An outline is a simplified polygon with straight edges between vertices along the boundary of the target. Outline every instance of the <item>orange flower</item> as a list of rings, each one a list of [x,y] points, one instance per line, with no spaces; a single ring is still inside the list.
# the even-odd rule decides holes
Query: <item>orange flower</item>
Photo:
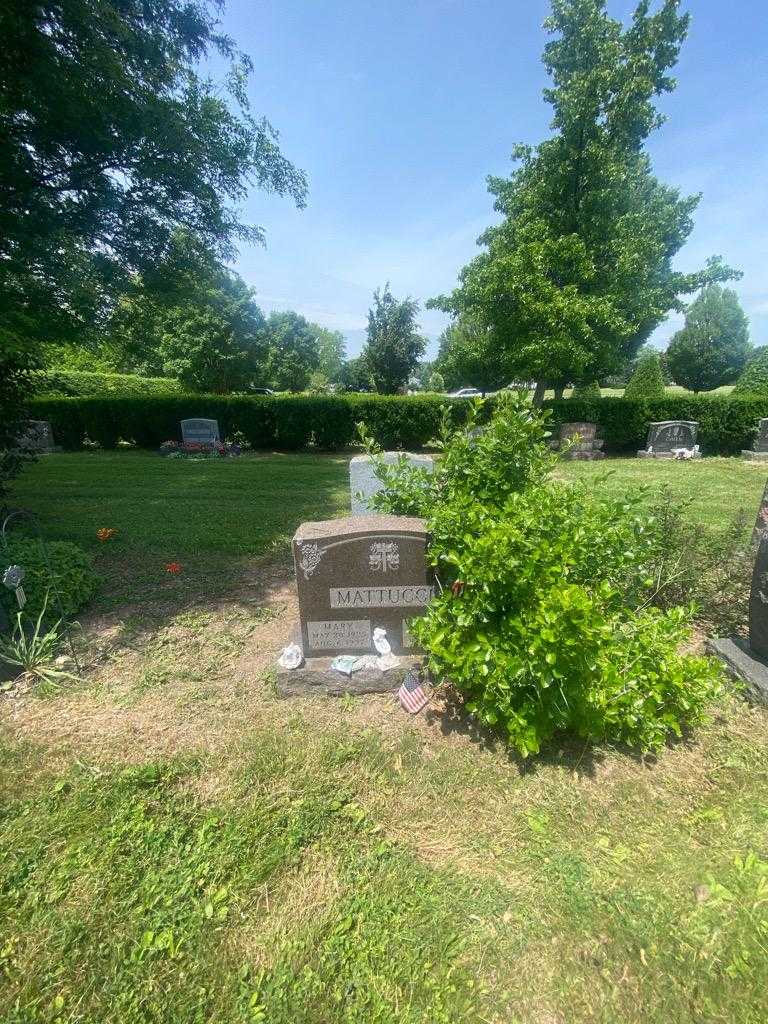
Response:
[[[117,533],[116,529],[112,528],[101,528],[96,531],[96,535],[100,542],[105,542],[113,538]]]
[[[454,597],[460,596],[463,592],[465,587],[465,583],[460,580],[456,580],[452,585],[451,590]]]
[[[176,574],[180,573],[182,569],[182,565],[179,563],[174,561],[165,565],[165,571],[171,574]]]

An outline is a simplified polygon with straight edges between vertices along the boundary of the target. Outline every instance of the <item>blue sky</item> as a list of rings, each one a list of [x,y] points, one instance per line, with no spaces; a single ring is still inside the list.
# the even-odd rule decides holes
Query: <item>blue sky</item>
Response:
[[[310,192],[306,210],[254,190],[242,210],[245,218],[266,228],[267,247],[244,246],[236,265],[266,311],[290,308],[347,336],[350,356],[361,349],[372,290],[390,280],[393,293],[424,300],[454,287],[458,270],[477,252],[476,237],[494,219],[485,176],[509,173],[511,147],[517,142],[536,143],[547,135],[551,110],[540,97],[547,80],[539,58],[546,38],[541,26],[550,6],[543,0],[387,0],[377,5],[343,0],[228,0],[222,26],[254,60],[255,70],[249,89],[254,112],[266,116],[279,131],[283,153],[309,174]],[[694,20],[677,69],[678,89],[660,102],[670,119],[649,144],[657,176],[687,192],[703,192],[694,232],[676,260],[680,270],[696,269],[711,254],[721,254],[745,275],[735,286],[750,319],[753,343],[768,344],[768,7],[766,0],[687,0]],[[429,355],[447,318],[434,311],[422,311],[421,328],[431,340]],[[655,333],[654,342],[663,348],[681,320],[673,316]],[[636,4],[627,0],[608,0],[611,15],[626,19]]]

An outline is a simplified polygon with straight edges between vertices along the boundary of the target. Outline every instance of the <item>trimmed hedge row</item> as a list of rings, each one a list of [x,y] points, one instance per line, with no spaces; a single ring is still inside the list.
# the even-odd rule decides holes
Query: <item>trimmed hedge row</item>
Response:
[[[155,395],[162,396],[180,393],[181,389],[176,380],[165,378],[144,377],[137,375],[84,371],[48,369],[33,373],[34,386],[37,395],[62,397],[141,396]]]
[[[698,440],[705,454],[732,455],[752,446],[758,419],[768,416],[768,396],[736,398],[726,395],[669,395],[659,399],[628,399],[621,397],[605,397],[595,402],[568,399],[544,402],[545,407],[551,409],[554,423],[588,421],[598,423],[608,451],[617,453],[645,448],[649,422],[669,420],[693,420],[699,423]]]
[[[367,395],[335,396],[235,396],[183,395],[162,397],[82,398],[37,398],[30,403],[31,417],[50,421],[57,444],[74,451],[82,447],[86,436],[109,450],[121,440],[131,441],[143,448],[157,448],[164,440],[180,439],[180,420],[191,417],[209,417],[217,420],[222,438],[233,439],[238,432],[256,449],[299,450],[313,443],[322,449],[331,450],[348,447],[355,439],[355,423],[363,421],[374,438],[386,448],[421,448],[438,434],[443,410],[448,407],[456,424],[462,422],[470,407],[465,400],[426,396],[389,396]]]
[[[432,395],[406,396],[351,395],[343,396],[247,396],[171,395],[163,396],[92,398],[37,398],[31,404],[32,417],[51,421],[56,442],[69,450],[81,449],[86,437],[106,448],[113,448],[119,440],[133,441],[141,448],[157,448],[165,440],[180,439],[180,420],[192,416],[217,418],[223,438],[231,439],[240,432],[255,449],[299,450],[313,444],[324,450],[347,448],[355,439],[355,423],[362,421],[377,441],[387,449],[418,449],[438,435],[443,410],[448,408],[456,425],[464,421],[470,404],[465,400]],[[733,454],[751,446],[758,418],[768,417],[768,398],[689,395],[653,400],[632,400],[606,397],[596,401],[574,399],[552,400],[543,404],[552,411],[552,422],[592,421],[599,424],[607,451],[624,452],[644,447],[650,421],[678,419],[695,420],[700,424],[699,441],[706,454]]]

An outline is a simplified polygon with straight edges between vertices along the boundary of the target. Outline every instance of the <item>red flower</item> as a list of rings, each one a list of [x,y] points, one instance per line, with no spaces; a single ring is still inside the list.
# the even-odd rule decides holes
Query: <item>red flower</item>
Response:
[[[462,594],[465,587],[465,583],[460,580],[456,580],[452,585],[451,590],[454,597],[458,597]]]
[[[113,538],[117,533],[116,529],[112,528],[101,528],[96,531],[96,535],[100,542],[105,542]]]
[[[175,575],[180,573],[182,569],[182,565],[179,563],[174,561],[165,565],[165,571],[171,574]]]

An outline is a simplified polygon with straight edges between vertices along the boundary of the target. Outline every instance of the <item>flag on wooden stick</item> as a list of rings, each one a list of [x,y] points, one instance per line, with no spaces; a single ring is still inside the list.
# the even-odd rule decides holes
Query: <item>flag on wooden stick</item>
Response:
[[[422,685],[417,672],[409,669],[398,692],[398,697],[400,704],[404,710],[413,715],[421,711],[429,702],[429,696]]]

